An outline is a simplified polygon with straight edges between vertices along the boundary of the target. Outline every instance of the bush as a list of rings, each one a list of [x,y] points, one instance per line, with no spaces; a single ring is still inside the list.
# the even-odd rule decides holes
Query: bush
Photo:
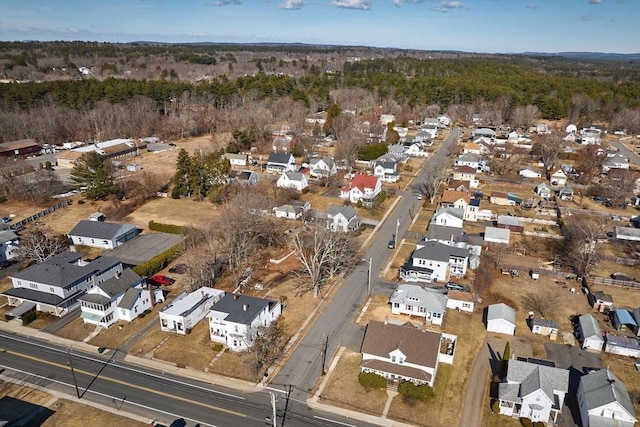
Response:
[[[432,388],[426,385],[416,385],[410,382],[406,381],[402,381],[398,387],[398,392],[403,398],[413,400],[428,401],[434,398],[434,393]]]
[[[541,421],[540,421],[533,423],[533,427],[545,427],[545,423]]]
[[[150,230],[168,233],[173,234],[181,234],[185,231],[185,227],[180,226],[172,224],[157,223],[151,220],[148,224]]]
[[[87,203],[84,201],[86,200],[79,200],[78,203],[80,205]]]
[[[520,422],[523,427],[533,427],[533,424],[531,420],[527,418],[520,418]]]
[[[362,372],[358,376],[359,383],[365,387],[369,388],[382,389],[386,388],[387,380],[383,377],[374,373]]]
[[[41,313],[42,312],[37,311],[33,311],[22,315],[22,323],[23,325],[27,325],[29,324],[38,318]]]
[[[157,255],[145,262],[134,267],[132,270],[141,276],[150,276],[156,273],[165,267],[178,256],[181,248],[181,244],[178,244]]]

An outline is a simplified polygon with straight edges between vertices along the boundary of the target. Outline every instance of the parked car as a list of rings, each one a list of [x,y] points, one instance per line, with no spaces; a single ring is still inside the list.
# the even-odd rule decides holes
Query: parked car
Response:
[[[175,283],[175,279],[173,279],[167,276],[159,274],[157,274],[152,276],[149,280],[154,283],[160,285],[171,285]]]
[[[394,240],[390,240],[388,243],[388,248],[391,249],[395,249],[395,242]]]
[[[11,218],[7,217],[3,217],[2,219],[2,223],[6,224],[10,222],[11,220]]]
[[[445,288],[449,290],[453,290],[465,292],[466,290],[466,288],[464,286],[454,282],[449,282],[445,284]]]

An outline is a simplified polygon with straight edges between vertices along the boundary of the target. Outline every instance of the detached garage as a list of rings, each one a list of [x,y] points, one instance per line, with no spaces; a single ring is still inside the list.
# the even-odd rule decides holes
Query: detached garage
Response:
[[[503,303],[490,305],[487,309],[487,331],[511,335],[515,335],[516,321],[516,313],[514,309]]]

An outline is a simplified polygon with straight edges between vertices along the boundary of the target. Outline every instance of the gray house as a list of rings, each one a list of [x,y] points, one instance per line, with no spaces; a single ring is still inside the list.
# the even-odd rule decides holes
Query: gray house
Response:
[[[345,232],[357,230],[360,226],[360,221],[357,217],[356,212],[351,206],[337,206],[333,205],[329,207],[327,214],[327,228],[333,231],[340,231]]]
[[[81,220],[68,234],[71,244],[88,246],[106,249],[112,249],[123,244],[138,235],[140,231],[135,225],[127,224],[123,224],[101,221]]]
[[[633,427],[637,421],[637,419],[631,398],[625,385],[609,369],[601,369],[580,378],[577,394],[577,400],[583,427]]]

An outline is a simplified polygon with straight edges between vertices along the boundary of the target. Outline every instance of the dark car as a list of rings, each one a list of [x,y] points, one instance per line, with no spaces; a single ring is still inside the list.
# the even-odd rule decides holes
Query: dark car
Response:
[[[451,290],[462,291],[462,292],[466,291],[466,288],[464,286],[454,282],[449,282],[445,284],[445,288],[449,290]]]
[[[395,242],[394,240],[390,240],[388,243],[388,248],[393,249],[395,249]]]
[[[173,279],[164,275],[158,274],[152,276],[149,280],[152,282],[156,284],[163,285],[171,285],[175,283],[175,279]]]

